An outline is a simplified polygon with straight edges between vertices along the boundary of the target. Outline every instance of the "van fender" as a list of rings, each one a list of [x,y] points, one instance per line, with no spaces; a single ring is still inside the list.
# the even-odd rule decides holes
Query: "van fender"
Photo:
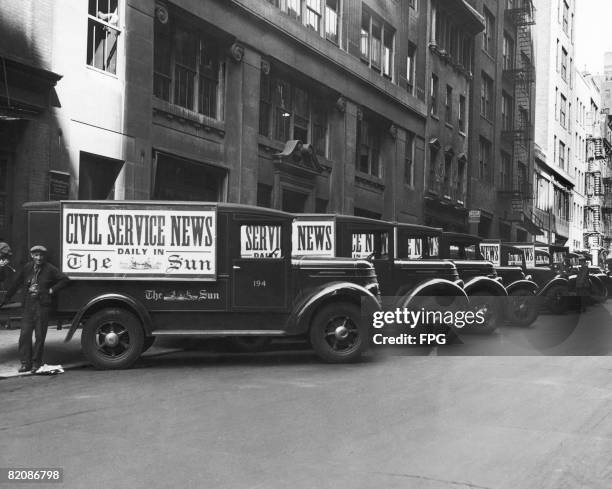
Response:
[[[445,279],[433,279],[418,285],[399,299],[399,307],[409,307],[417,301],[419,297],[434,297],[438,296],[445,297],[459,297],[461,301],[465,301],[465,305],[467,305],[469,301],[465,291],[457,284]]]
[[[528,290],[535,295],[537,294],[538,286],[536,283],[530,280],[521,279],[509,284],[506,288],[508,295],[510,295],[514,292],[521,290]]]
[[[69,330],[64,341],[69,342],[78,328],[84,316],[93,310],[97,310],[106,307],[122,307],[130,310],[136,314],[140,320],[143,326],[146,335],[151,335],[151,319],[149,314],[145,307],[138,301],[128,295],[113,293],[109,293],[98,296],[92,299],[83,307],[76,314],[73,319]]]
[[[309,329],[312,318],[321,307],[327,303],[345,301],[353,303],[363,307],[362,314],[366,314],[370,315],[374,312],[380,310],[381,306],[379,300],[368,288],[349,282],[336,282],[326,284],[312,290],[302,299],[296,305],[287,322],[287,332],[299,334],[306,333]]]
[[[490,278],[480,276],[482,277],[475,277],[468,281],[464,286],[464,290],[468,296],[477,291],[483,290],[491,293],[492,296],[507,296],[508,294],[505,287],[498,281]]]
[[[608,293],[607,287],[602,278],[606,276],[602,274],[596,274],[592,275],[588,275],[591,282],[591,287],[592,291],[591,294],[596,301],[601,302],[607,299]]]
[[[561,286],[565,287],[569,289],[569,283],[568,279],[560,276],[557,276],[551,280],[543,287],[538,292],[538,296],[546,296],[550,290],[554,287]]]

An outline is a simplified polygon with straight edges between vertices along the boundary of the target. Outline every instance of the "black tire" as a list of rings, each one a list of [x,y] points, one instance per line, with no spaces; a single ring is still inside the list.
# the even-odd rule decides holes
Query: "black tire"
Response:
[[[359,307],[351,303],[341,302],[326,305],[316,314],[311,324],[309,335],[312,347],[320,358],[329,363],[346,363],[358,360],[368,345],[367,328],[361,316]]]
[[[491,293],[486,291],[476,291],[469,295],[470,305],[473,312],[477,313],[482,310],[484,317],[484,324],[475,324],[470,328],[473,332],[485,334],[490,334],[495,331],[502,321],[502,310],[500,306],[500,297],[498,296],[491,295]]]
[[[521,289],[511,293],[508,298],[507,315],[508,322],[513,325],[523,327],[528,327],[538,318],[539,312],[539,305],[536,296],[529,289]]]
[[[271,338],[263,336],[236,336],[236,337],[228,337],[229,345],[232,351],[244,353],[255,353],[266,350],[271,342]]]
[[[547,292],[545,298],[545,303],[550,312],[554,314],[564,314],[567,312],[569,305],[568,296],[569,298],[569,291],[567,287],[563,285],[556,285],[550,288]]]
[[[155,336],[149,336],[144,338],[142,353],[146,352],[147,350],[151,348],[151,347],[154,343],[156,338]]]
[[[138,318],[132,312],[119,308],[107,308],[97,312],[86,321],[81,337],[81,346],[85,356],[97,369],[124,369],[130,367],[141,355],[144,345],[144,331]]]

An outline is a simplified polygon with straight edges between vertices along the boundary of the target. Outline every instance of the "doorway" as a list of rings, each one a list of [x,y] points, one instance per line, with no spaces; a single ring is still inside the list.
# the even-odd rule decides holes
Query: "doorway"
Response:
[[[301,213],[306,212],[306,206],[309,195],[301,192],[291,191],[293,190],[282,189],[282,198],[281,209],[284,211],[294,213]]]

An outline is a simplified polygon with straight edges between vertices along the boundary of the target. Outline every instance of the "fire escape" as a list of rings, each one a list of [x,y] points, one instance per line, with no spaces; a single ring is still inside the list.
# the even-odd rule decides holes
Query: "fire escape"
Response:
[[[610,178],[609,162],[612,155],[612,146],[607,137],[599,137],[595,136],[587,140],[590,147],[587,177],[587,214],[585,223],[584,244],[586,248],[597,249],[603,248],[608,252],[612,241],[612,178]],[[601,131],[605,134],[605,128]],[[601,125],[605,127],[606,123]]]
[[[502,132],[502,138],[512,146],[512,159],[511,172],[498,190],[499,196],[506,201],[511,199],[513,220],[522,220],[523,215],[528,215],[532,222],[541,228],[542,224],[532,210],[533,193],[531,172],[533,156],[533,139],[534,135],[532,106],[533,89],[535,81],[534,51],[531,26],[535,26],[533,0],[515,0],[512,7],[505,10],[505,19],[515,27],[515,49],[513,62],[503,70],[504,80],[513,86],[514,103],[511,127],[506,127]]]

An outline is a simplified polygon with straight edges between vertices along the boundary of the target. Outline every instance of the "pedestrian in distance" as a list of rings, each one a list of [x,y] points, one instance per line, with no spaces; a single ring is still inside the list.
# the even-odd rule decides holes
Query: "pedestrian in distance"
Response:
[[[21,365],[19,372],[31,371],[35,373],[42,364],[44,345],[48,326],[49,316],[52,308],[53,298],[57,291],[66,286],[69,279],[53,265],[47,262],[47,248],[42,245],[35,245],[30,250],[31,261],[18,272],[7,291],[6,295],[0,302],[0,307],[5,304],[8,299],[12,297],[19,288],[23,286],[23,297],[22,301],[24,310],[19,341],[19,350]],[[32,347],[32,335],[33,331],[35,335],[34,349]]]
[[[576,292],[579,299],[580,307],[580,312],[586,311],[586,307],[588,298],[590,291],[589,269],[585,258],[581,258],[579,261],[580,265],[577,275],[576,282]]]

